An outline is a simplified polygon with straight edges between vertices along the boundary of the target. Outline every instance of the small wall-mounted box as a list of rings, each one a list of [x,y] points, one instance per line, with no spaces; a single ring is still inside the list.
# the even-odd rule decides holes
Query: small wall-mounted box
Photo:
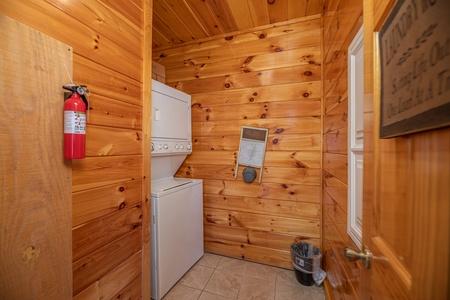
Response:
[[[156,80],[162,83],[165,83],[165,67],[162,65],[156,62],[152,61],[152,79]]]

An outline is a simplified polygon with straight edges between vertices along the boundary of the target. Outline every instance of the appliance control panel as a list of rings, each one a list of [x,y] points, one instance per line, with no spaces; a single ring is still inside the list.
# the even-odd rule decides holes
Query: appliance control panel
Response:
[[[190,154],[192,151],[192,146],[190,142],[176,141],[158,141],[152,140],[151,147],[151,154],[154,155],[163,155],[186,154]]]

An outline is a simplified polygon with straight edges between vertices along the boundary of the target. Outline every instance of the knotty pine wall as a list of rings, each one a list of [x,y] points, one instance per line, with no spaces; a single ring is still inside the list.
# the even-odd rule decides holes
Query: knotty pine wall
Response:
[[[87,130],[87,158],[73,161],[73,209],[72,237],[73,253],[73,294],[75,299],[125,297],[140,298],[143,289],[148,293],[149,288],[142,289],[141,279],[149,283],[149,270],[142,272],[142,261],[148,261],[149,250],[143,253],[142,248],[148,247],[148,236],[143,235],[142,224],[143,206],[148,209],[148,201],[144,201],[146,179],[143,175],[142,139],[147,129],[143,129],[142,117],[143,113],[143,36],[144,16],[151,18],[151,13],[144,14],[145,1],[137,0],[132,1],[88,0],[79,1],[41,0],[21,1],[5,0],[0,2],[0,12],[73,47],[73,81],[78,84],[85,84],[91,92]],[[148,228],[143,232],[148,235]]]
[[[204,209],[205,251],[283,267],[291,268],[290,246],[293,242],[304,240],[320,247],[321,229],[321,101],[322,97],[321,70],[322,66],[321,43],[321,16],[314,17],[272,27],[260,28],[250,32],[245,32],[163,50],[154,50],[153,59],[166,67],[166,84],[192,95],[193,133],[193,152],[178,171],[177,176],[204,179]],[[239,170],[239,176],[234,180],[241,126],[251,126],[269,128],[269,134],[261,184],[244,182],[242,177],[243,166]]]
[[[356,0],[341,0],[332,2],[324,11],[324,22],[323,51],[324,55],[323,84],[324,92],[323,129],[323,189],[322,193],[323,201],[323,262],[328,278],[326,284],[334,299],[358,299],[360,272],[357,263],[344,262],[343,250],[348,245],[358,249],[347,233],[347,191],[348,187],[347,160],[348,144],[347,140],[348,112],[348,83],[347,56],[348,48],[362,24],[362,10],[363,2]]]

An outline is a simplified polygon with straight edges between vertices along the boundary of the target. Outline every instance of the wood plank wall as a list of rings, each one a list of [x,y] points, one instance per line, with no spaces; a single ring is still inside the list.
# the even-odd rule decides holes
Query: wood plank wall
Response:
[[[142,136],[142,119],[143,17],[143,1],[137,0],[132,1],[86,0],[79,1],[39,0],[23,1],[5,0],[0,2],[0,12],[73,47],[73,82],[87,85],[92,94],[90,98],[87,132],[87,159],[73,161],[73,293],[76,299],[109,299],[113,297],[141,298],[142,222]]]
[[[322,97],[321,72],[322,65],[321,44],[321,15],[228,36],[223,36],[200,42],[153,51],[153,59],[166,67],[166,83],[191,95],[193,103],[193,152],[178,171],[177,176],[204,179],[204,211],[205,251],[288,268],[292,268],[289,246],[294,242],[304,240],[320,246],[321,230],[321,101]],[[241,166],[238,179],[234,179],[241,125],[269,128],[269,136],[261,184],[243,182]]]
[[[358,299],[360,271],[357,263],[349,263],[344,261],[343,250],[348,245],[356,247],[347,233],[347,193],[348,185],[347,162],[347,150],[348,146],[347,139],[348,93],[347,50],[354,37],[362,24],[362,1],[354,0],[337,0],[329,2],[324,12],[323,50],[324,56],[323,86],[324,100],[323,123],[323,246],[323,259],[324,267],[327,271],[327,279],[326,283],[328,290],[334,299]]]

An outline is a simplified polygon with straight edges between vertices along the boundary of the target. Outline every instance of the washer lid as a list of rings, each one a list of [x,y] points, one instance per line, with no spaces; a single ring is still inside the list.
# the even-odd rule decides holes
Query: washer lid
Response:
[[[165,178],[157,180],[151,182],[151,186],[152,194],[156,194],[172,190],[184,185],[191,184],[194,180],[184,178],[180,178],[170,177],[169,178]]]

